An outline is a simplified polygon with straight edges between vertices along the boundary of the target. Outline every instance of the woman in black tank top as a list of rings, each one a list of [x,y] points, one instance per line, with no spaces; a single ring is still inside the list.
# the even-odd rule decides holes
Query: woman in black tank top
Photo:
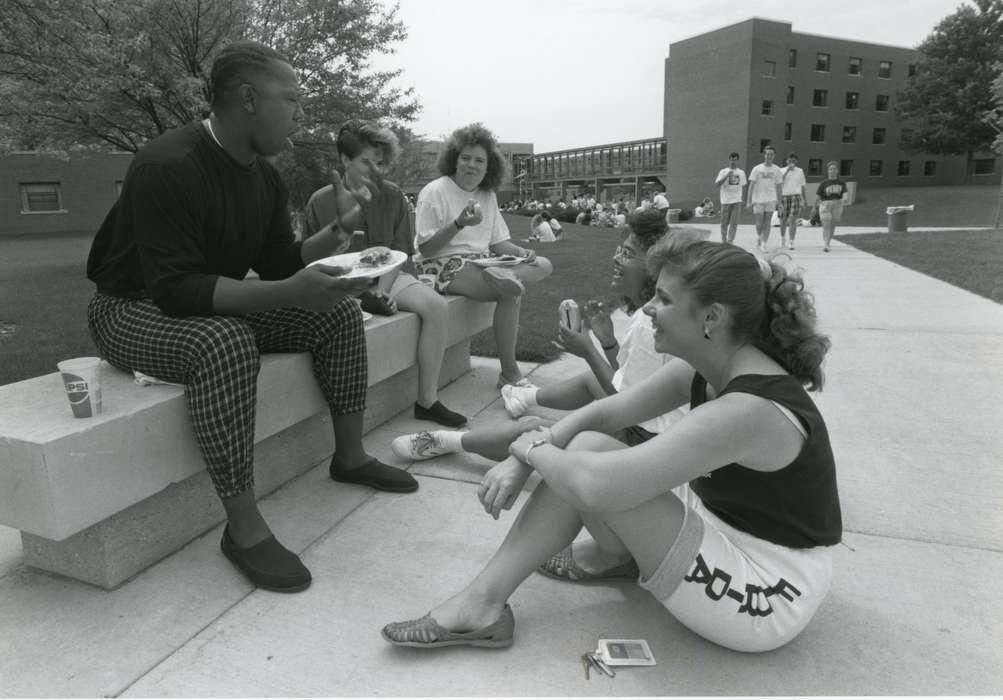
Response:
[[[508,646],[515,621],[506,600],[532,571],[571,581],[637,578],[692,630],[722,645],[751,652],[776,647],[799,634],[827,592],[832,569],[827,548],[841,539],[841,523],[834,462],[824,421],[806,392],[823,387],[822,362],[831,344],[815,331],[814,303],[799,277],[734,245],[669,238],[654,247],[647,263],[657,281],[655,296],[645,307],[655,329],[655,349],[676,357],[645,382],[578,410],[548,428],[526,433],[512,445],[509,458],[488,471],[477,494],[484,508],[493,518],[512,505],[532,471],[539,472],[543,481],[527,501],[498,552],[468,586],[420,619],[386,625],[382,636],[393,644],[412,646]],[[769,570],[770,558],[793,568],[775,581],[746,581],[744,594],[735,575],[731,589],[711,587],[718,572],[700,557],[714,544],[708,533],[756,550]],[[641,445],[629,448],[611,437],[616,431],[689,403],[691,412],[668,430]],[[700,598],[687,598],[699,611],[680,609],[676,590],[697,590],[736,609],[734,629],[719,634],[713,629],[733,624],[706,624]],[[593,538],[569,547],[584,524]]]

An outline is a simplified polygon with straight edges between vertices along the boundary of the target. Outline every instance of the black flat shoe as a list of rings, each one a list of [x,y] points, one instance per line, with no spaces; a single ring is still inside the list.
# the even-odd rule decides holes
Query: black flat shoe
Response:
[[[298,556],[280,544],[273,535],[251,547],[242,549],[237,547],[229,534],[227,525],[224,530],[221,542],[221,551],[234,565],[258,587],[275,592],[292,593],[302,591],[310,586],[312,579],[310,572],[302,563]]]
[[[360,467],[353,469],[346,469],[335,466],[336,454],[332,459],[329,470],[331,478],[337,482],[360,484],[384,491],[401,493],[412,492],[418,489],[418,483],[409,473],[404,470],[383,464],[375,459]]]
[[[444,406],[440,401],[436,401],[432,406],[426,408],[417,403],[414,406],[414,418],[422,420],[432,421],[445,426],[454,428],[464,425],[468,422],[466,417],[451,410]]]

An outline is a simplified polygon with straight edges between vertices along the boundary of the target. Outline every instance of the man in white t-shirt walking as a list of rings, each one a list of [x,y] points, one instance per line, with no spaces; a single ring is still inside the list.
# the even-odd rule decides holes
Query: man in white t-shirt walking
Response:
[[[775,149],[772,145],[767,145],[763,151],[764,162],[754,167],[748,178],[749,184],[747,198],[747,206],[753,209],[758,239],[757,246],[760,252],[766,252],[766,246],[770,232],[772,213],[777,210],[780,205],[782,194],[781,190],[783,171],[774,163]]]
[[[740,157],[737,152],[732,152],[729,156],[729,166],[719,171],[714,185],[720,187],[721,227],[721,242],[733,243],[737,230],[743,199],[743,188],[747,183],[747,178],[745,172],[737,167]]]
[[[787,157],[787,166],[783,169],[782,182],[782,199],[779,213],[780,221],[780,229],[783,247],[793,250],[798,223],[798,219],[805,202],[805,188],[806,180],[804,172],[798,165],[798,155],[794,152],[790,152]],[[789,245],[786,237],[789,226]]]
[[[660,191],[656,191],[653,199],[652,206],[660,212],[662,213],[667,223],[669,223],[669,214],[670,204],[666,194]]]

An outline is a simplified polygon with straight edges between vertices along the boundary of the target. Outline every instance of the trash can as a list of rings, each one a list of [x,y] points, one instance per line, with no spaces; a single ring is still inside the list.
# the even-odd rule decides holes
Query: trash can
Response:
[[[909,212],[913,211],[915,205],[901,206],[889,207],[885,210],[888,217],[888,233],[907,232],[908,228],[908,218]]]

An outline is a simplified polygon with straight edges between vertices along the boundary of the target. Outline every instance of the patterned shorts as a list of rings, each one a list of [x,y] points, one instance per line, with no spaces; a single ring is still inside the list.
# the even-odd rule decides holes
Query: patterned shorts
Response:
[[[704,638],[732,650],[747,652],[761,652],[778,648],[798,635],[810,621],[830,589],[832,578],[832,547],[788,548],[759,538],[729,525],[708,510],[688,484],[672,489],[672,494],[681,500],[685,508],[683,525],[675,542],[660,565],[650,577],[639,581],[640,585],[650,591],[676,619]]]
[[[786,219],[793,217],[795,219],[799,217],[803,204],[803,200],[799,194],[792,195],[783,195],[783,213],[781,218]]]
[[[437,292],[444,294],[448,292],[448,286],[464,266],[468,260],[482,259],[492,257],[488,252],[481,254],[462,254],[418,260],[414,261],[419,275],[430,275],[435,277],[434,287]]]

